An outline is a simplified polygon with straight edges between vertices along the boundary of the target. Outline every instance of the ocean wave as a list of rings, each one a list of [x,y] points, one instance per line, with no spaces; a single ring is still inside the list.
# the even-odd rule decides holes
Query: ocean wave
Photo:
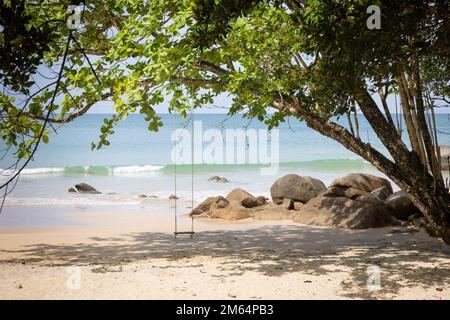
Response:
[[[59,167],[28,168],[22,170],[21,174],[29,176],[36,175],[121,175],[136,174],[156,172],[162,169],[165,166],[157,165],[133,165],[129,166],[81,166]],[[0,170],[4,176],[10,175],[14,173],[14,170],[6,170],[0,169]]]
[[[338,171],[357,170],[370,169],[374,167],[368,162],[362,159],[321,159],[317,160],[284,162],[279,163],[279,169],[304,169],[321,172],[324,171]],[[257,170],[269,166],[269,164],[260,164],[195,164],[193,167],[195,173],[221,172],[225,171],[242,170]],[[183,164],[175,165],[171,164],[163,167],[162,171],[167,174],[171,174],[175,172],[175,166],[176,168],[176,172],[182,174],[190,174],[192,170],[192,164]]]
[[[117,166],[80,166],[58,167],[26,168],[21,173],[28,176],[37,175],[87,175],[102,176],[115,175],[156,174],[160,172],[164,174],[173,174],[176,168],[177,173],[182,174],[190,174],[192,170],[191,164],[170,164],[166,165],[139,165]],[[321,159],[307,161],[285,162],[279,163],[279,168],[284,169],[306,169],[314,171],[336,171],[365,169],[372,168],[371,164],[364,160],[360,159]],[[195,164],[193,170],[197,173],[219,172],[237,170],[258,170],[269,165],[259,164]],[[10,174],[13,171],[3,170],[4,175]]]
[[[125,174],[134,173],[149,172],[158,171],[164,168],[164,166],[158,165],[146,165],[142,166],[134,165],[132,166],[126,166],[113,168],[113,174]]]

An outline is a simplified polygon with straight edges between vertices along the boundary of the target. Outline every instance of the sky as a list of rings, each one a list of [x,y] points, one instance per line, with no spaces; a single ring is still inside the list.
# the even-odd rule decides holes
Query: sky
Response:
[[[223,109],[231,106],[231,98],[227,94],[223,94],[216,98],[214,106],[210,105],[203,108],[195,110],[197,114],[221,114],[226,113],[227,109]],[[93,108],[88,112],[95,114],[110,114],[114,112],[112,108],[112,102],[100,102],[93,106]],[[391,114],[396,114],[395,102],[395,98],[393,95],[389,95],[387,101]],[[157,113],[168,113],[168,104],[161,104],[155,108]],[[450,113],[450,108],[438,108],[434,111],[441,114],[444,113]],[[378,95],[373,95],[373,97],[379,107],[381,108],[381,101]],[[401,107],[400,102],[397,96],[397,108],[401,114]]]

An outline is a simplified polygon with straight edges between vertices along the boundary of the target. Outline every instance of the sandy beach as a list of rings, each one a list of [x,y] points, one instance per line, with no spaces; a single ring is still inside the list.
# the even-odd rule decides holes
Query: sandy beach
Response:
[[[429,237],[424,231],[403,227],[392,227],[362,230],[349,230],[301,225],[290,221],[264,221],[245,220],[237,222],[197,219],[195,226],[197,232],[192,240],[186,237],[173,238],[173,216],[169,209],[154,211],[110,207],[95,206],[83,208],[65,207],[43,208],[36,207],[6,208],[12,210],[52,210],[72,219],[74,225],[66,226],[7,228],[0,229],[0,299],[450,299],[450,248],[439,239]],[[367,287],[374,267],[379,269],[380,287]],[[183,219],[179,228],[188,228],[190,219]]]

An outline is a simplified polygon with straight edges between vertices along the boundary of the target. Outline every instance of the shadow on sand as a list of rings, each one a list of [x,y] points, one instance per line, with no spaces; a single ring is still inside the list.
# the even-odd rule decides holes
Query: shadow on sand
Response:
[[[344,297],[373,298],[375,293],[367,289],[368,265],[378,265],[381,271],[382,293],[396,294],[401,287],[420,286],[425,288],[450,287],[450,248],[437,239],[431,238],[421,232],[413,234],[406,232],[404,228],[386,228],[355,231],[340,229],[291,226],[271,226],[239,231],[207,231],[196,234],[193,239],[180,237],[176,239],[168,233],[133,233],[111,238],[92,238],[93,242],[67,245],[56,245],[38,244],[26,247],[19,251],[8,252],[20,254],[20,258],[1,259],[1,263],[34,263],[47,266],[68,266],[79,265],[96,266],[102,265],[119,266],[132,262],[144,261],[150,259],[163,259],[179,262],[180,269],[190,258],[199,257],[225,258],[217,271],[217,276],[242,275],[247,271],[251,271],[274,277],[295,272],[312,275],[328,275],[332,277],[335,272],[350,270],[349,277],[341,284]],[[174,264],[170,263],[167,267],[174,268]]]

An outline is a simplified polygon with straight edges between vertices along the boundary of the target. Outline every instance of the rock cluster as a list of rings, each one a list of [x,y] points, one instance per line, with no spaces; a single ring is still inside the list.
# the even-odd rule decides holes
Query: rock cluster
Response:
[[[390,182],[386,179],[368,174],[352,173],[333,181],[327,188],[323,182],[312,177],[289,174],[276,180],[271,187],[270,191],[272,202],[262,196],[255,196],[240,188],[234,189],[224,197],[220,196],[208,198],[191,211],[191,216],[200,217],[218,218],[229,220],[238,220],[252,218],[256,220],[293,220],[294,222],[311,225],[356,229],[360,229],[393,226],[404,224],[408,221],[414,225],[423,226],[425,220],[403,190],[394,193]]]

